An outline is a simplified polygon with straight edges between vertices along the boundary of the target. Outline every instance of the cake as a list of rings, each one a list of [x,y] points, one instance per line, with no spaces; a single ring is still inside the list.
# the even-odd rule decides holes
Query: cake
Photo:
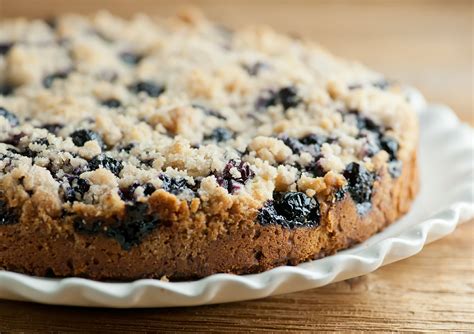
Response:
[[[195,279],[218,273],[243,274],[261,272],[282,265],[292,265],[327,256],[368,239],[408,211],[418,189],[417,158],[418,127],[416,114],[402,86],[355,62],[339,59],[310,41],[279,34],[262,25],[233,30],[211,22],[196,10],[187,10],[170,19],[156,19],[140,14],[127,21],[102,11],[90,16],[64,15],[51,20],[4,19],[0,24],[0,269],[46,277],[82,277],[99,280],[128,281],[141,278]]]

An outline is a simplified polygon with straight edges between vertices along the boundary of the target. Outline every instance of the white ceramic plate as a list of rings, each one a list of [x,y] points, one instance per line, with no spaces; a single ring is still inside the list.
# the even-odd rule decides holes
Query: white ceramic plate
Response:
[[[77,278],[53,279],[33,277],[0,270],[0,298],[30,301],[52,304],[74,305],[78,306],[139,307],[188,306],[246,300],[319,287],[334,282],[370,273],[383,265],[409,257],[419,252],[425,244],[450,234],[459,223],[474,217],[474,131],[468,126],[461,123],[449,108],[436,105],[426,105],[420,94],[411,92],[411,99],[419,111],[421,130],[420,156],[421,190],[409,214],[385,230],[359,245],[331,256],[296,266],[284,266],[259,274],[238,276],[226,274],[218,274],[196,281],[174,283],[148,279],[127,283],[109,283]]]

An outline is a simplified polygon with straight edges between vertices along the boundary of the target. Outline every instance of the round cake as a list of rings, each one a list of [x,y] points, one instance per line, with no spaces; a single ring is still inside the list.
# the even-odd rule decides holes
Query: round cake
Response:
[[[314,43],[277,33],[263,26],[232,30],[206,20],[198,11],[189,10],[169,19],[153,19],[141,14],[128,21],[103,12],[91,16],[65,15],[52,20],[7,19],[0,22],[0,269],[47,277],[77,276],[100,280],[131,280],[141,278],[195,279],[218,273],[254,273],[323,257],[366,240],[408,211],[418,189],[417,158],[418,127],[416,115],[402,87],[359,64],[338,59]]]

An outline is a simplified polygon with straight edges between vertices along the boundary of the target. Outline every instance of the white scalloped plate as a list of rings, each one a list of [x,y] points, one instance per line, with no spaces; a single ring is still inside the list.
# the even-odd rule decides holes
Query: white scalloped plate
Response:
[[[283,266],[263,273],[243,276],[224,274],[217,274],[200,280],[187,282],[166,282],[158,280],[146,279],[128,283],[116,283],[100,282],[78,278],[52,279],[33,277],[6,271],[0,271],[0,298],[55,304],[83,306],[98,306],[124,308],[131,307],[161,307],[198,305],[247,300],[319,287],[334,282],[370,273],[383,265],[409,257],[417,253],[428,243],[450,234],[459,223],[474,217],[474,132],[469,126],[462,124],[449,108],[437,105],[427,106],[419,93],[411,92],[411,102],[420,110],[421,138],[419,157],[421,178],[421,190],[409,214],[385,230],[359,245],[331,256],[296,266]]]

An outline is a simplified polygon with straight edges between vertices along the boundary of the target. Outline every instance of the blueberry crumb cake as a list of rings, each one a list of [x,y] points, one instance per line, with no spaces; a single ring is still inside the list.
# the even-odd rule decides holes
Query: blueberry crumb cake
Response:
[[[140,14],[129,21],[101,12],[91,16],[65,15],[49,21],[12,19],[0,21],[0,268],[38,276],[57,277],[77,276],[101,280],[130,280],[147,277],[187,280],[224,272],[239,274],[259,272],[281,265],[292,265],[329,255],[369,238],[408,211],[418,189],[417,158],[418,126],[414,110],[401,86],[356,63],[338,59],[314,43],[282,35],[262,26],[233,30],[209,22],[199,12],[187,10],[170,19],[154,19]]]

